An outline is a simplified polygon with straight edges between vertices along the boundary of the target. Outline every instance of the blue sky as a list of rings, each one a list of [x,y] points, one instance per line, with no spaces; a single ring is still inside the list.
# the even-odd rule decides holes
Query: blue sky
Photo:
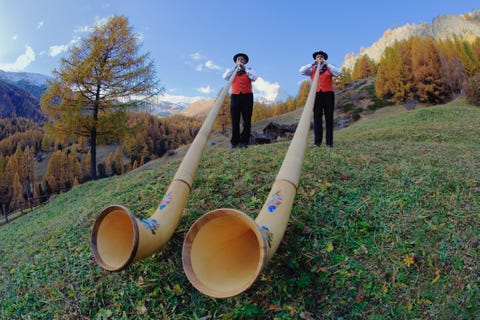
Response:
[[[158,78],[165,89],[165,97],[172,101],[195,97],[214,98],[226,82],[221,77],[225,69],[233,66],[232,56],[238,52],[246,52],[250,58],[249,64],[257,73],[259,77],[254,86],[255,95],[273,98],[277,94],[285,96],[296,96],[300,82],[306,79],[298,73],[299,66],[312,62],[311,53],[318,49],[326,51],[329,55],[329,62],[341,67],[347,54],[358,54],[362,47],[367,48],[380,38],[386,30],[408,24],[431,23],[436,16],[447,14],[460,15],[480,8],[479,0],[443,1],[422,0],[386,1],[365,1],[254,0],[233,1],[223,0],[139,0],[135,1],[119,0],[0,0],[0,70],[38,73],[50,75],[52,70],[59,67],[59,62],[68,47],[74,45],[78,38],[88,36],[88,30],[96,23],[114,15],[125,15],[129,20],[129,24],[140,37],[143,52],[149,52],[155,65]]]

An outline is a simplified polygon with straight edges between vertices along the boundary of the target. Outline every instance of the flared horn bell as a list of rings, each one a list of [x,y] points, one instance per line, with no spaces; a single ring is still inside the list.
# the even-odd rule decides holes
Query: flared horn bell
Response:
[[[302,115],[281,167],[273,184],[267,199],[256,219],[252,220],[248,215],[237,210],[224,208],[211,211],[196,220],[188,232],[184,241],[182,252],[182,261],[185,274],[193,286],[205,295],[218,298],[227,298],[240,294],[249,288],[256,280],[267,263],[272,257],[280,244],[287,226],[294,200],[303,163],[307,139],[310,127],[320,68],[317,68]]]
[[[94,223],[91,239],[91,245],[95,259],[102,268],[109,271],[119,271],[124,269],[132,263],[148,256],[160,250],[170,239],[178,225],[196,173],[212,127],[236,74],[235,69],[227,84],[221,91],[215,103],[183,159],[175,175],[162,200],[152,215],[146,219],[139,219],[125,207],[120,205],[111,205],[104,208]]]

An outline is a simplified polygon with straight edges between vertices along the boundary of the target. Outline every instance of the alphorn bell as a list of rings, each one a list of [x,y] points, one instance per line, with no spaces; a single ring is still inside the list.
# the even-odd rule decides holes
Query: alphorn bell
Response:
[[[91,245],[95,259],[102,268],[109,271],[119,271],[124,269],[132,263],[148,256],[160,250],[170,239],[179,223],[184,206],[191,189],[192,183],[195,175],[210,132],[219,111],[236,74],[235,69],[227,84],[221,91],[215,103],[183,159],[174,177],[163,198],[153,214],[147,219],[139,219],[126,207],[119,205],[111,205],[104,208],[94,223],[91,239]]]
[[[196,220],[187,233],[182,250],[182,260],[184,271],[191,284],[199,291],[206,295],[217,298],[227,298],[240,294],[246,290],[256,281],[267,262],[272,258],[280,243],[286,229],[294,199],[302,166],[311,120],[320,68],[317,68],[300,120],[281,167],[273,184],[267,199],[256,219],[252,220],[248,215],[238,210],[223,208],[211,211]]]

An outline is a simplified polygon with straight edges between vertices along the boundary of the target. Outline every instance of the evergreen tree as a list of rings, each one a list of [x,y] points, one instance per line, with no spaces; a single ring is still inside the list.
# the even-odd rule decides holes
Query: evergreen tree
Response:
[[[285,106],[285,112],[290,112],[296,110],[298,108],[295,103],[295,99],[289,97],[284,104]]]
[[[7,157],[6,162],[6,167],[4,177],[5,177],[5,181],[8,186],[10,186],[10,190],[12,194],[13,195],[17,191],[12,188],[15,174],[17,174],[17,176],[19,171],[20,171],[19,166],[19,161],[18,152],[16,152],[16,154]]]
[[[376,82],[375,83],[375,88],[377,96],[381,99],[390,99],[394,102],[401,103],[405,102],[409,97],[410,91],[412,86],[410,72],[409,68],[402,58],[402,53],[398,43],[393,47],[387,47],[384,54],[379,63]]]
[[[363,55],[358,59],[356,60],[351,76],[351,77],[353,81],[367,78],[368,77],[376,74],[376,67],[377,69],[375,62],[367,55]]]
[[[440,72],[444,82],[444,86],[445,94],[447,98],[451,98],[461,93],[464,82],[466,78],[466,74],[461,61],[456,51],[453,41],[450,39],[445,39],[437,41],[437,46],[439,50],[440,66]]]
[[[24,203],[23,192],[24,189],[20,181],[20,178],[18,172],[15,172],[11,183],[10,185],[12,188],[12,198],[10,203],[10,207],[15,209],[19,208],[23,208]]]
[[[38,178],[36,170],[34,155],[34,146],[25,149],[24,154],[24,160],[26,164],[26,176],[25,181],[20,181],[25,184],[26,195],[26,199],[33,205],[33,200],[39,198],[38,182]]]
[[[124,163],[123,158],[123,151],[121,147],[117,147],[115,151],[113,157],[113,162],[115,174],[117,174],[117,175],[125,173],[125,166],[122,164]]]
[[[343,89],[345,86],[347,84],[353,81],[352,79],[351,70],[344,68],[342,68],[340,77],[335,78],[335,81],[336,85],[339,89]]]
[[[71,183],[75,180],[81,179],[83,176],[81,162],[80,163],[81,160],[78,154],[78,153],[77,149],[75,144],[71,147],[71,151],[68,155],[68,158],[71,170],[72,171],[69,178],[69,182]]]
[[[468,41],[456,38],[455,39],[455,48],[457,49],[457,53],[461,61],[467,76],[467,78],[473,77],[475,75],[480,72],[480,58],[474,50],[474,48]]]
[[[7,160],[0,152],[0,185],[4,183],[5,177],[4,177],[7,161]]]
[[[48,128],[57,135],[64,137],[84,137],[89,139],[91,158],[90,174],[92,179],[96,179],[96,149],[97,143],[113,137],[120,138],[125,132],[126,111],[137,109],[149,103],[151,98],[159,93],[158,83],[155,79],[154,67],[147,54],[139,54],[139,48],[138,39],[129,26],[127,18],[120,16],[114,16],[104,25],[97,25],[87,39],[81,39],[80,44],[69,51],[69,56],[61,60],[61,70],[54,70],[55,79],[41,100],[42,109],[52,121],[52,125]]]
[[[81,178],[82,181],[86,181],[91,179],[90,175],[91,161],[90,151],[88,151],[87,154],[82,157],[81,162],[81,169],[82,173]]]
[[[226,134],[231,128],[230,106],[231,99],[229,94],[228,96],[228,93],[220,109],[214,124],[214,128],[224,134]]]
[[[299,91],[298,91],[295,103],[297,106],[297,108],[304,107],[305,104],[307,99],[310,88],[310,81],[306,80],[305,79],[300,85]]]
[[[77,156],[65,151],[56,150],[52,155],[48,163],[47,168],[44,179],[43,183],[47,188],[47,181],[50,188],[51,188],[51,192],[56,192],[70,189],[74,184],[75,178],[80,174],[81,170],[81,166]]]
[[[262,104],[258,102],[254,102],[254,104],[252,114],[252,123],[259,121],[268,117],[267,115],[267,111],[266,107]]]
[[[476,106],[480,106],[480,73],[478,73],[468,79],[470,80],[466,82],[465,87],[465,91],[467,99],[468,102]]]
[[[440,58],[437,48],[433,40],[429,38],[422,39],[418,37],[414,37],[410,39],[411,47],[411,59],[413,83],[415,93],[414,97],[417,101],[432,104],[437,104],[445,102],[445,92],[443,79],[440,70],[441,65]]]

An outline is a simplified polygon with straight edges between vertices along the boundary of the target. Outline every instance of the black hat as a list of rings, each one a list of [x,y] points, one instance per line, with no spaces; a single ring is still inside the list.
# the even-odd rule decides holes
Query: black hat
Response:
[[[328,60],[328,54],[323,51],[320,50],[313,53],[313,59],[316,59],[316,56],[320,54],[321,55],[323,56],[325,60]]]
[[[238,54],[234,55],[233,60],[235,63],[236,61],[239,56],[243,56],[245,60],[245,64],[248,63],[249,59],[247,55],[243,53],[236,53]]]

